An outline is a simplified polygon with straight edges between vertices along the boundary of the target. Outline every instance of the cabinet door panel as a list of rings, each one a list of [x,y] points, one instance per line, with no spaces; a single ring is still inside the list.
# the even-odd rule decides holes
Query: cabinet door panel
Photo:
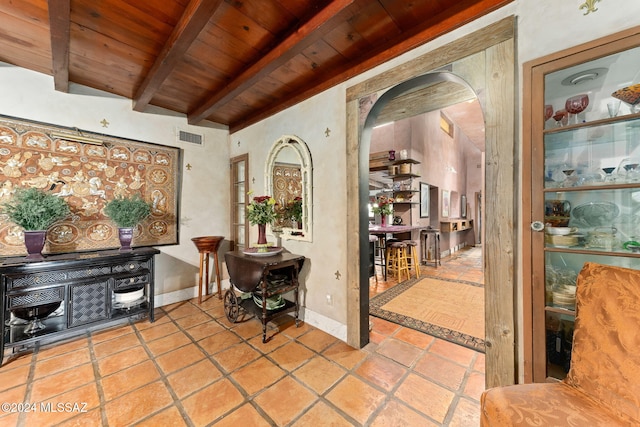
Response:
[[[106,280],[101,282],[88,284],[74,285],[70,286],[70,294],[69,327],[71,327],[107,319],[108,315],[107,297],[108,281]]]

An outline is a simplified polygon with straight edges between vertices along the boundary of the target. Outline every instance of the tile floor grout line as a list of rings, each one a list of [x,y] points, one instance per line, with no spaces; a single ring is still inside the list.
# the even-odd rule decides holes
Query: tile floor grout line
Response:
[[[106,404],[106,399],[104,395],[104,389],[102,385],[102,376],[99,369],[98,359],[95,353],[94,345],[93,340],[93,333],[89,331],[87,339],[90,354],[92,366],[94,373],[95,382],[99,399],[100,404],[99,408],[101,416],[102,425],[108,427],[109,425],[107,415],[105,410]],[[130,328],[133,322],[129,321]]]
[[[148,356],[153,363],[157,371],[164,386],[171,396],[174,404],[159,409],[156,411],[148,414],[144,417],[135,421],[135,425],[151,418],[172,406],[175,406],[188,427],[195,427],[195,425],[188,415],[181,402],[168,380],[168,376],[160,366],[157,361],[157,357],[151,351],[146,340],[142,335],[141,330],[134,326],[134,332]],[[166,314],[172,323],[173,322],[179,329],[181,327],[162,308],[157,308]],[[132,392],[155,382],[155,380],[150,383],[145,384],[133,390],[129,390],[128,393]],[[181,370],[193,365],[193,364],[180,368]],[[154,319],[156,313],[154,311]]]
[[[17,403],[30,402],[30,396],[32,391],[35,375],[36,366],[37,358],[37,352],[40,347],[40,343],[35,341],[34,346],[34,350],[32,351],[31,358],[29,373],[26,382],[26,386],[24,396],[24,400],[21,402],[15,402]],[[26,422],[27,412],[21,411],[18,417],[18,426],[25,426]]]
[[[254,402],[254,396],[249,394],[231,375],[236,371],[228,372],[215,358],[215,354],[211,354],[192,337],[169,313],[165,311],[166,315],[171,319],[182,332],[187,334],[192,343],[198,347],[205,355],[206,359],[213,363],[222,375],[215,383],[224,379],[228,380],[241,394],[244,400],[241,403],[222,414],[217,418],[212,420],[210,424],[216,423],[237,410],[246,404],[250,404],[260,415],[273,425],[274,421],[258,404]],[[228,328],[212,315],[200,307],[195,305],[189,299],[188,303],[193,305],[206,314],[224,329],[210,336],[212,337],[222,332],[227,331],[234,333],[241,341],[234,346],[243,343],[254,348],[249,342],[250,341],[234,331],[233,328]],[[203,390],[200,389],[184,396],[183,399],[186,399]],[[184,367],[179,370],[171,373],[173,374],[188,367]],[[239,369],[253,362],[248,363],[237,369]],[[267,356],[263,352],[260,357]],[[250,338],[256,338],[257,335]]]
[[[449,407],[446,415],[444,420],[445,422],[444,426],[449,426],[455,415],[459,404],[461,399],[465,397],[464,390],[468,381],[469,377],[471,373],[475,372],[473,367],[477,359],[477,353],[474,353],[470,362],[466,370],[460,385],[454,393],[454,397]]]

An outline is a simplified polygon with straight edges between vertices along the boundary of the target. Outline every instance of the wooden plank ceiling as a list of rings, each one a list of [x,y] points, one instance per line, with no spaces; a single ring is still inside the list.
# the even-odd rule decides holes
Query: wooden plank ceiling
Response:
[[[513,0],[137,0],[22,0],[0,2],[0,61],[54,76],[55,90],[67,92],[72,82],[132,99],[132,109],[143,112],[150,105],[185,114],[191,124],[201,124],[205,120],[228,126],[233,132],[272,115],[504,5]]]

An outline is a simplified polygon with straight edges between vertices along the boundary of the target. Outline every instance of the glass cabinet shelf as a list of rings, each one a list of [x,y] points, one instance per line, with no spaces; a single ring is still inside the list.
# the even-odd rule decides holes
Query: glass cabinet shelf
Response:
[[[571,125],[546,128],[543,132],[545,138],[550,138],[548,142],[554,141],[557,142],[568,135],[577,131],[588,131],[588,129],[604,128],[608,125],[612,125],[615,129],[616,135],[624,135],[625,131],[632,135],[634,128],[640,126],[640,113],[633,113],[635,114],[620,115],[616,117],[610,117]],[[587,135],[590,139],[602,142],[609,142],[603,138],[605,136],[598,131]]]
[[[640,257],[640,187],[631,185],[619,188],[599,188],[582,191],[568,191],[560,190],[544,192],[545,214],[545,251],[553,248],[601,252],[613,252],[623,255]]]
[[[640,184],[640,115],[635,114],[623,119],[618,117],[575,125],[568,129],[562,128],[552,131],[545,131],[544,138],[545,189],[607,185]]]

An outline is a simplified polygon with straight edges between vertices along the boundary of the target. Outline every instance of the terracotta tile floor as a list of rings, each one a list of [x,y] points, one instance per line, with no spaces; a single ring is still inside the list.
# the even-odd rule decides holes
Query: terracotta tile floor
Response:
[[[30,403],[31,412],[13,413],[0,411],[0,426],[124,426],[135,425],[158,426],[395,426],[477,426],[479,422],[479,397],[484,387],[484,354],[372,317],[371,343],[363,349],[357,350],[305,323],[297,329],[291,319],[269,327],[270,342],[261,343],[261,326],[255,319],[231,325],[225,317],[222,302],[211,296],[200,305],[194,300],[157,308],[155,322],[142,321],[88,334],[69,342],[43,347],[9,361],[0,370],[0,402]],[[447,260],[439,268],[423,267],[423,274],[453,275],[453,264],[458,264],[460,276],[466,276],[478,269],[477,261],[462,253]],[[391,285],[379,281],[378,290]]]

